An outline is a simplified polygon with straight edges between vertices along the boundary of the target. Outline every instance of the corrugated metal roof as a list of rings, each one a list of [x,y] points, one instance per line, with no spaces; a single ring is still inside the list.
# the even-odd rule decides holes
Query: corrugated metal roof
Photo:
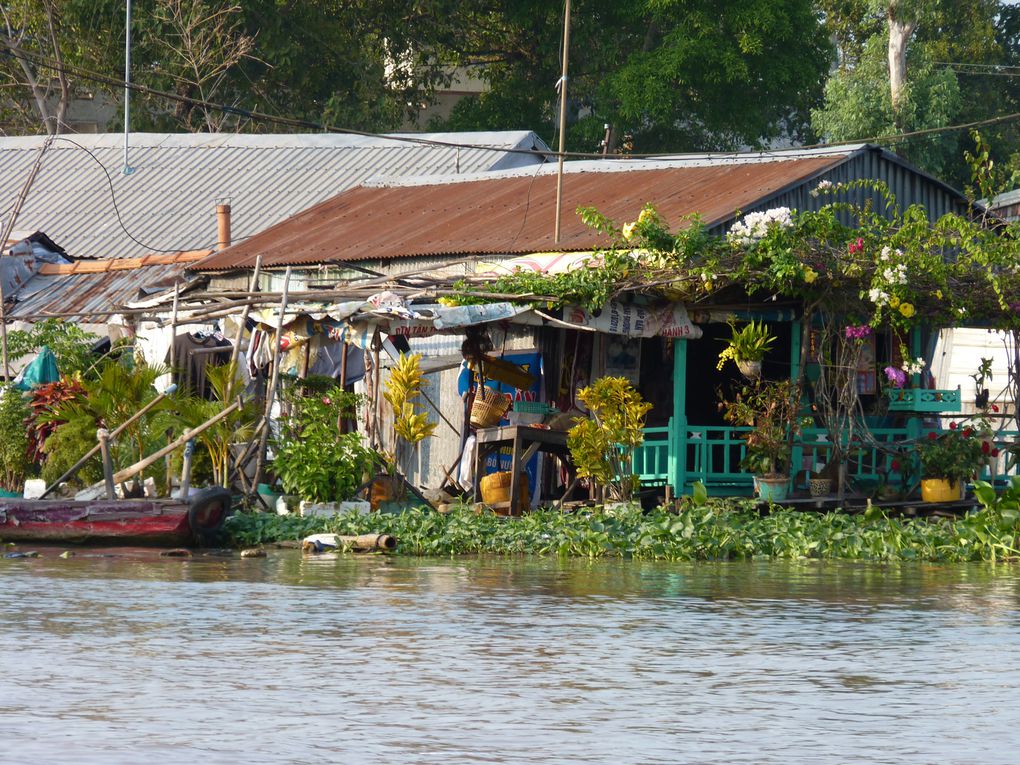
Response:
[[[14,306],[5,313],[10,320],[33,320],[53,315],[72,314],[86,319],[96,314],[118,310],[131,301],[143,296],[143,288],[172,289],[175,280],[181,278],[186,262],[144,266],[128,270],[117,269],[95,273],[53,274],[36,273],[17,293]]]
[[[543,142],[531,131],[414,134],[411,138],[469,145],[472,149],[410,143],[392,139],[328,134],[249,135],[235,134],[132,134],[129,148],[130,175],[123,174],[123,135],[110,134],[63,136],[52,143],[17,221],[17,229],[43,230],[74,257],[131,258],[150,252],[204,249],[216,244],[215,204],[231,203],[233,241],[239,241],[321,201],[380,174],[417,176],[488,171],[533,164],[542,156],[513,153],[509,149],[549,151]],[[0,137],[0,221],[11,209],[47,137]],[[125,227],[143,246],[132,240],[117,223],[113,197]]]
[[[751,154],[693,155],[662,160],[607,160],[564,163],[563,195],[560,242],[554,242],[556,169],[554,165],[464,177],[378,179],[334,197],[254,237],[188,267],[199,271],[251,267],[259,254],[265,266],[373,260],[429,256],[488,255],[587,250],[607,244],[606,239],[580,222],[577,207],[593,207],[616,221],[633,220],[645,203],[653,203],[669,225],[678,226],[684,217],[696,214],[717,231],[732,222],[736,214],[780,205],[802,210],[815,209],[832,200],[810,194],[821,178],[839,182],[868,178],[885,181],[903,207],[920,202],[934,216],[965,209],[964,197],[940,181],[913,168],[880,147],[858,144],[809,150],[788,150]],[[877,192],[862,187],[842,194],[841,199],[862,204],[867,198],[879,203]]]
[[[846,158],[844,154],[745,164],[729,163],[715,166],[693,165],[670,161],[626,167],[626,162],[565,163],[560,243],[554,242],[556,170],[549,165],[522,175],[437,184],[392,185],[351,189],[253,237],[191,266],[195,269],[219,269],[252,266],[257,255],[263,255],[263,266],[362,260],[383,260],[407,256],[518,253],[585,250],[607,244],[605,238],[582,223],[574,211],[580,206],[592,206],[615,220],[632,220],[646,202],[653,202],[664,219],[676,225],[682,216],[697,212],[708,224],[725,219],[792,185],[818,175]]]

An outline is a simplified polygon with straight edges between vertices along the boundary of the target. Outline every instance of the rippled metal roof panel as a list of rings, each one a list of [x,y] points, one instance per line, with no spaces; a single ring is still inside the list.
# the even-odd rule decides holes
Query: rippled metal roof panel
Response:
[[[847,159],[847,153],[754,162],[691,163],[683,160],[652,163],[601,162],[565,163],[560,242],[556,243],[553,235],[556,201],[556,172],[551,164],[530,171],[464,181],[436,183],[426,179],[351,189],[228,249],[216,253],[189,267],[212,270],[252,266],[257,255],[263,256],[263,265],[307,264],[433,255],[487,254],[585,250],[608,244],[605,238],[582,223],[575,210],[588,205],[617,221],[633,220],[645,203],[652,202],[668,223],[678,225],[683,217],[697,212],[708,225],[732,218],[738,210],[752,210],[792,187],[817,177]]]
[[[150,265],[131,270],[114,270],[97,273],[84,273],[65,275],[52,275],[36,274],[18,291],[15,304],[6,313],[9,319],[33,320],[65,314],[73,314],[79,318],[88,319],[91,315],[118,310],[129,302],[142,296],[141,289],[155,287],[172,288],[174,282],[184,271],[184,262],[164,265]]]
[[[543,159],[542,154],[516,153],[508,150],[549,150],[532,131],[414,134],[412,138],[471,145],[467,148],[409,143],[392,139],[329,134],[257,135],[226,134],[132,134],[128,156],[132,172],[123,174],[123,136],[114,134],[64,136],[53,141],[15,225],[18,230],[42,230],[75,257],[124,258],[152,252],[210,248],[216,244],[216,203],[231,203],[233,241],[238,242],[317,203],[379,174],[414,175],[470,173],[533,164]],[[46,137],[0,137],[0,221],[9,214]],[[117,221],[117,210],[130,237]]]

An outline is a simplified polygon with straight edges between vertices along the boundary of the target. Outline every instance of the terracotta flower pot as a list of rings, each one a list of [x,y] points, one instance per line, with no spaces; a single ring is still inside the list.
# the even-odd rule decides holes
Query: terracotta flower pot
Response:
[[[950,502],[961,500],[962,496],[961,485],[959,481],[950,481],[949,479],[937,478],[929,478],[921,480],[921,491],[923,501],[931,503]]]

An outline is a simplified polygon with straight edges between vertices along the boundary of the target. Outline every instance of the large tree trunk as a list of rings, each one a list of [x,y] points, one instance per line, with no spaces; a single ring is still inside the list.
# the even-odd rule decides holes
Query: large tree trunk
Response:
[[[903,90],[906,79],[906,51],[908,42],[916,26],[916,21],[901,18],[899,3],[894,2],[889,5],[887,16],[889,37],[888,46],[888,55],[891,101],[896,125],[900,126],[900,111],[902,103]]]

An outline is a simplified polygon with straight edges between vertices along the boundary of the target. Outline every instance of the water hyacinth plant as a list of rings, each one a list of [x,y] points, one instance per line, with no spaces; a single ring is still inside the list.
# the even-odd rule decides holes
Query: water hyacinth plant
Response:
[[[702,504],[688,506],[679,514],[663,508],[648,512],[626,507],[609,512],[600,509],[566,514],[555,510],[539,510],[511,519],[461,506],[444,515],[424,507],[394,514],[348,515],[329,518],[307,518],[266,514],[239,514],[228,519],[226,528],[233,546],[242,547],[300,538],[307,534],[327,532],[348,535],[383,533],[398,538],[398,555],[443,556],[471,554],[552,555],[587,558],[618,558],[674,561],[776,559],[822,559],[955,562],[1004,560],[1018,557],[1016,539],[1019,528],[1014,515],[983,510],[957,519],[894,518],[873,507],[865,513],[808,513],[779,508],[761,516],[751,500],[706,499]]]

